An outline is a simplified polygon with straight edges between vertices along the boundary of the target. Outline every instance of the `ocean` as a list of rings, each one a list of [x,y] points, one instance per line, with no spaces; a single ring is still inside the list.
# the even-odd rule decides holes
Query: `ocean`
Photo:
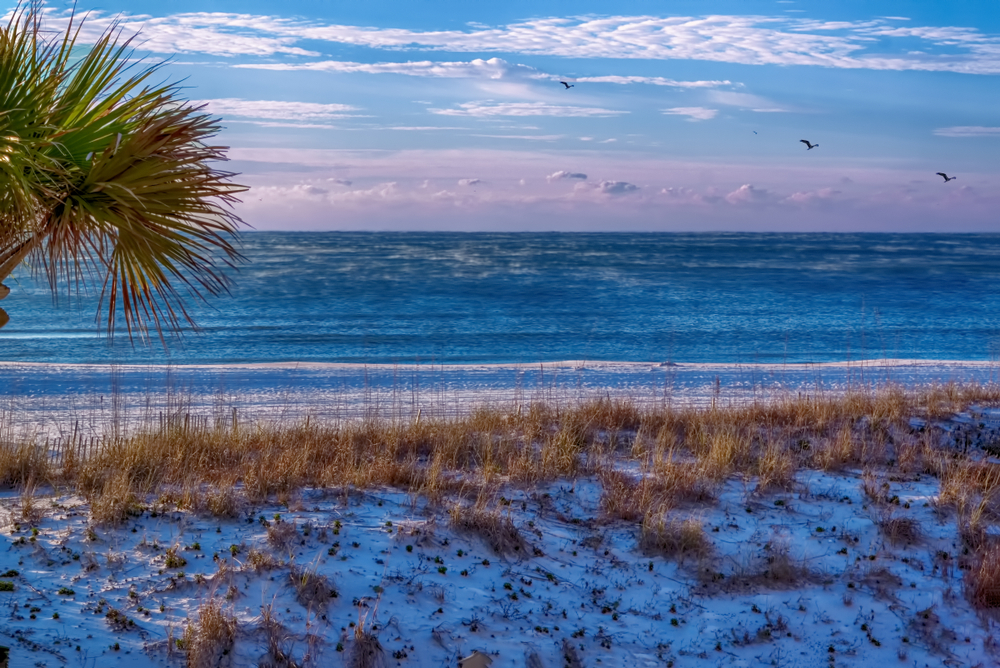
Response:
[[[841,362],[860,359],[993,360],[1000,352],[1000,235],[852,234],[792,234],[328,233],[248,232],[243,237],[244,264],[233,275],[232,295],[189,304],[201,331],[186,331],[165,350],[159,342],[131,344],[123,332],[110,342],[95,319],[98,294],[62,296],[54,304],[47,287],[21,271],[8,283],[13,293],[2,303],[12,320],[0,333],[0,361],[18,362],[163,365],[319,362],[365,364],[527,364],[563,360],[748,364]]]

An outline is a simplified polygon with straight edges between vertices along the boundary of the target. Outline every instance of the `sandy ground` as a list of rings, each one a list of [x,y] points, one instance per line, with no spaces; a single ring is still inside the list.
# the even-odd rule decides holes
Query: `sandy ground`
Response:
[[[270,636],[286,654],[307,665],[346,665],[358,622],[377,634],[387,666],[450,666],[475,648],[490,655],[498,667],[526,666],[526,657],[536,652],[541,665],[562,668],[565,641],[585,666],[750,666],[997,665],[996,627],[978,617],[964,597],[955,517],[935,511],[936,481],[931,478],[889,483],[894,502],[879,510],[865,498],[858,473],[802,472],[795,492],[755,496],[751,481],[730,481],[716,502],[672,513],[702,522],[712,553],[675,562],[640,550],[637,524],[606,520],[600,508],[600,485],[587,479],[525,491],[507,490],[505,510],[524,539],[524,548],[501,555],[478,535],[451,527],[447,510],[390,490],[350,494],[307,490],[289,505],[250,508],[244,517],[226,521],[152,506],[117,529],[89,528],[86,504],[71,495],[34,499],[43,517],[34,523],[12,522],[22,514],[21,500],[11,494],[2,500],[5,549],[0,566],[14,591],[0,593],[6,611],[0,624],[0,639],[12,649],[12,666],[84,666],[183,665],[185,658],[176,643],[202,603],[214,597],[239,621],[234,651],[213,665],[254,666],[268,658]],[[877,526],[885,512],[917,521],[920,535],[892,545]],[[298,598],[294,584],[304,573],[323,577],[337,594]],[[261,615],[267,605],[280,626],[270,634]],[[177,560],[168,562],[167,549],[174,547]]]
[[[973,610],[962,592],[963,558],[955,515],[935,506],[939,481],[930,477],[885,480],[891,502],[876,507],[863,493],[860,470],[833,472],[801,471],[792,490],[758,495],[753,479],[731,479],[716,500],[674,510],[668,519],[700,521],[712,549],[705,554],[670,560],[639,548],[639,524],[611,519],[601,510],[599,481],[586,479],[526,489],[502,488],[503,511],[525,542],[518,550],[497,551],[482,536],[451,525],[450,502],[438,505],[392,490],[307,490],[283,503],[249,508],[232,520],[176,509],[152,499],[120,528],[93,527],[84,499],[44,489],[29,499],[12,491],[0,496],[0,579],[13,587],[1,593],[0,643],[11,647],[11,666],[177,666],[185,664],[184,629],[207,600],[215,599],[238,620],[234,650],[214,658],[219,666],[268,665],[276,648],[300,665],[347,666],[358,623],[378,637],[385,666],[457,666],[457,659],[477,649],[493,657],[495,667],[564,668],[568,651],[584,666],[989,666],[1000,661],[999,628]],[[647,397],[655,402],[764,399],[790,392],[834,392],[886,379],[904,384],[992,379],[995,369],[987,363],[901,362],[870,367],[815,365],[756,367],[567,364],[538,368],[186,368],[167,370],[2,365],[5,412],[40,433],[65,433],[73,420],[91,429],[133,422],[176,407],[207,415],[229,415],[234,407],[248,419],[287,419],[320,412],[325,418],[433,409],[435,399],[458,411],[477,401],[576,400],[593,396]],[[916,534],[893,544],[878,525],[888,517],[913,519]],[[313,585],[304,597],[296,591],[303,582]],[[638,476],[630,462],[617,465]]]

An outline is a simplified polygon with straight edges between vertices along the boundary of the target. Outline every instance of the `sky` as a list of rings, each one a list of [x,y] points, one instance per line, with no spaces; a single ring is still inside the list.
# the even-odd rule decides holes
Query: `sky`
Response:
[[[228,168],[250,187],[237,211],[247,223],[260,230],[800,231],[1000,232],[1000,5],[993,0],[953,2],[750,0],[462,2],[449,0],[368,0],[359,4],[324,0],[174,0],[170,3],[135,0],[94,3],[78,0],[77,15],[86,17],[85,36],[95,36],[116,20],[125,34],[138,33],[136,57],[167,62],[164,77],[183,81],[184,95],[223,120],[220,143],[230,146]],[[49,24],[64,23],[67,1],[46,3]],[[958,177],[946,183],[936,172]]]

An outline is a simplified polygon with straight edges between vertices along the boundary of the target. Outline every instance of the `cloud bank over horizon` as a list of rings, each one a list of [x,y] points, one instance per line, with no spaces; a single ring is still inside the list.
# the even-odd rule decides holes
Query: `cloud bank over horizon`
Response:
[[[307,165],[299,174],[283,170],[265,174],[253,189],[256,200],[246,202],[243,210],[248,216],[275,217],[276,223],[260,225],[260,229],[465,229],[470,218],[487,225],[476,229],[544,230],[605,229],[610,218],[616,230],[679,231],[718,230],[753,231],[766,216],[770,231],[894,231],[904,222],[914,231],[931,231],[950,222],[952,231],[988,231],[994,228],[1000,198],[983,187],[984,175],[968,175],[970,184],[941,190],[937,174],[909,172],[902,184],[897,170],[852,168],[833,180],[822,170],[805,170],[791,187],[788,172],[760,173],[751,165],[718,165],[621,159],[609,162],[588,154],[576,156],[576,164],[600,175],[592,180],[585,171],[547,170],[549,163],[563,158],[509,152],[487,151],[462,156],[421,151],[379,155],[317,150],[305,155],[258,149],[234,150],[233,160],[239,165]],[[954,225],[954,208],[965,207],[967,214],[962,227]],[[483,176],[455,178],[454,172],[475,173]],[[351,181],[325,174],[351,173]],[[350,187],[330,187],[330,183],[348,183]],[[294,217],[295,226],[287,225],[288,216]],[[758,180],[746,182],[747,175],[755,175]],[[425,166],[439,165],[433,172]]]

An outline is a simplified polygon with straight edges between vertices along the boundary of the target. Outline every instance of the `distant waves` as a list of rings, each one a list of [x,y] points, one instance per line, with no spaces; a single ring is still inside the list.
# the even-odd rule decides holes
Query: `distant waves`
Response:
[[[110,345],[95,321],[97,296],[71,296],[54,304],[46,288],[21,275],[3,305],[13,319],[0,333],[0,360],[63,363],[187,364],[294,363],[449,364],[530,364],[570,359],[643,362],[722,363],[734,364],[832,362],[877,358],[988,360],[1000,357],[1000,235],[661,234],[248,233],[243,251],[248,261],[236,275],[232,295],[189,305],[201,332],[188,331],[165,350],[157,343],[133,346],[122,332]]]

